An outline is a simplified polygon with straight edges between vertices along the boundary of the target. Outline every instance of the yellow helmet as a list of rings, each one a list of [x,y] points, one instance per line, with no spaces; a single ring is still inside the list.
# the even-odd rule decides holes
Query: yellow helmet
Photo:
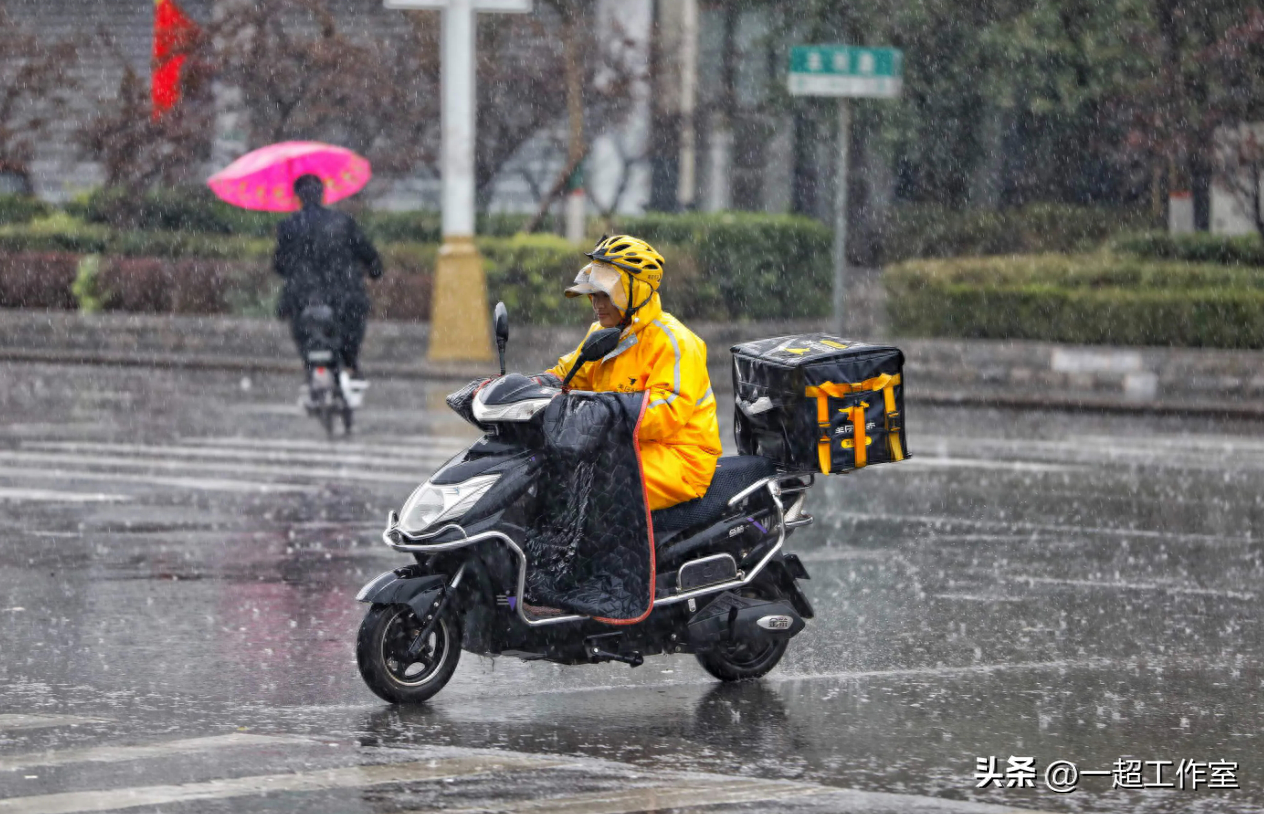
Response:
[[[591,252],[585,253],[589,258],[619,267],[650,286],[655,292],[659,288],[664,268],[664,257],[644,240],[627,235],[616,235],[609,237],[604,237]]]

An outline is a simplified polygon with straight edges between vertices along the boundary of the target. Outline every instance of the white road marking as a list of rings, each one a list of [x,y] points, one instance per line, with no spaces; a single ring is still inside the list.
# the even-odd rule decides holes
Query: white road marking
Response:
[[[681,779],[668,784],[601,792],[500,802],[484,807],[445,809],[445,814],[528,814],[532,812],[548,812],[552,814],[633,814],[692,807],[777,801],[799,796],[825,794],[836,790],[827,787],[785,782],[727,778],[719,783]]]
[[[410,783],[459,780],[498,773],[556,769],[557,786],[565,783],[567,774],[608,779],[619,785],[606,791],[492,801],[487,804],[448,809],[453,814],[533,814],[635,814],[639,812],[761,803],[792,805],[795,798],[813,797],[834,812],[918,812],[946,814],[1000,814],[1014,810],[1003,806],[917,795],[861,791],[803,782],[691,772],[654,771],[606,760],[492,750],[439,749],[425,760],[229,778],[179,784],[66,792],[0,799],[0,814],[74,814],[113,811],[145,806],[171,806],[206,800],[222,800],[287,793],[307,793]],[[0,769],[12,770],[93,762],[122,762],[233,747],[309,745],[319,743],[303,736],[267,736],[237,733],[137,746],[103,747],[13,757],[0,764]],[[647,785],[631,786],[622,780],[630,773]],[[466,793],[479,795],[483,790],[473,785]]]
[[[1077,464],[1065,464],[950,457],[946,456],[935,457],[924,455],[919,455],[901,463],[900,467],[886,469],[885,472],[907,472],[920,468],[959,468],[1022,472],[1073,472],[1086,470],[1088,466]]]
[[[367,456],[325,451],[325,453],[246,449],[184,445],[174,446],[89,442],[40,442],[22,442],[21,449],[95,454],[104,453],[147,455],[186,459],[190,457],[213,458],[271,463],[309,462],[349,465],[381,466],[384,462],[384,455]],[[405,465],[411,462],[437,464],[446,460],[452,455],[431,451],[417,451],[388,461],[390,465]]]
[[[20,502],[122,502],[132,500],[130,496],[102,493],[84,493],[69,491],[38,489],[0,487],[0,500]]]
[[[1101,658],[1090,658],[1079,660],[1058,660],[1039,662],[995,663],[953,667],[932,667],[863,671],[845,671],[799,675],[783,675],[773,674],[762,679],[774,683],[825,680],[881,678],[898,678],[908,676],[940,676],[986,674],[997,672],[1034,670],[1101,669],[1131,665],[1132,661]],[[1157,664],[1157,660],[1147,658],[1147,664]]]
[[[1156,583],[1135,583],[1123,581],[1106,581],[1013,575],[1005,577],[1008,581],[1036,584],[1062,585],[1074,587],[1082,587],[1139,591],[1159,591],[1174,594],[1186,595],[1215,596],[1243,600],[1252,600],[1256,598],[1256,593],[1219,589],[1189,587]]]
[[[89,717],[62,715],[11,714],[0,714],[0,731],[36,729],[104,722],[108,719]]]
[[[454,454],[464,449],[477,440],[478,436],[467,438],[452,438],[444,436],[401,439],[399,444],[371,443],[337,443],[337,449],[355,452],[402,456],[438,451],[449,451]],[[186,436],[180,439],[186,443],[209,446],[301,450],[312,450],[329,452],[331,442],[306,439],[285,439],[230,437],[208,437]]]
[[[885,514],[843,511],[836,516],[842,520],[881,521],[901,523],[922,523],[933,526],[967,526],[979,528],[991,528],[1009,531],[1020,530],[1066,534],[1089,534],[1174,540],[1189,540],[1217,544],[1251,544],[1259,540],[1248,536],[1233,536],[1221,534],[1203,534],[1142,529],[1115,528],[1038,523],[1017,521],[976,519],[962,516],[938,515]]]
[[[803,674],[773,672],[760,680],[771,684],[830,680],[854,680],[874,678],[889,678],[986,674],[1009,671],[1085,669],[1107,669],[1113,667],[1132,667],[1134,661],[1100,658],[1090,658],[1079,660],[1058,660],[1039,662],[988,663],[954,667],[926,667],[865,671],[845,671]],[[639,683],[621,683],[574,687],[536,686],[527,691],[501,693],[507,697],[568,694],[602,693],[645,690],[648,685]],[[712,682],[705,680],[682,679],[657,681],[651,686],[655,688],[712,686]],[[1160,664],[1163,660],[1147,657],[1146,664]],[[311,707],[316,711],[324,707]]]
[[[279,745],[292,745],[298,743],[312,743],[309,739],[296,736],[277,737],[240,733],[232,733],[225,735],[186,739],[137,746],[107,746],[9,756],[0,759],[0,771],[12,771],[36,767],[44,768],[83,763],[113,763],[152,758],[162,758],[180,754],[193,754],[228,748]]]
[[[264,482],[229,479],[182,477],[117,472],[113,473],[94,472],[53,468],[47,469],[28,467],[8,467],[0,465],[0,477],[17,477],[26,481],[42,479],[55,480],[60,485],[76,481],[120,483],[121,482],[183,488],[198,491],[218,491],[242,493],[265,493],[310,492],[319,490],[317,486],[279,482]]]
[[[424,479],[421,472],[381,471],[368,471],[352,469],[321,469],[304,466],[269,466],[230,462],[215,462],[115,456],[87,456],[78,454],[13,451],[0,451],[0,461],[37,464],[64,464],[79,467],[87,466],[153,469],[183,472],[205,471],[238,474],[273,475],[294,478],[345,481],[349,480],[394,483],[407,483],[415,485]]]
[[[1024,597],[993,596],[965,594],[933,594],[931,598],[952,601],[958,601],[988,603],[1006,602],[1017,603],[1028,601],[1028,598]]]
[[[1205,435],[1188,434],[1190,435],[1148,435],[1144,437],[1094,435],[1085,437],[1078,443],[1082,446],[1084,442],[1108,444],[1123,449],[1128,449],[1127,442],[1135,442],[1138,449],[1152,449],[1156,446],[1175,447],[1182,449],[1199,448],[1228,453],[1243,453],[1264,454],[1264,442],[1241,436]],[[1123,442],[1125,446],[1120,446],[1117,442]]]
[[[454,779],[500,771],[535,770],[564,765],[562,760],[513,753],[489,753],[433,759],[413,762],[348,767],[306,772],[248,776],[182,784],[71,792],[0,799],[0,814],[70,814],[111,811],[141,806],[168,806],[202,800],[226,799],[283,792],[310,792],[391,784]]]
[[[1136,438],[1120,436],[1089,436],[1055,440],[1007,438],[958,438],[943,440],[919,447],[920,454],[907,462],[914,463],[922,457],[935,454],[944,457],[955,451],[977,452],[988,449],[1015,456],[1040,459],[1055,456],[1067,458],[1075,464],[1106,463],[1220,470],[1229,462],[1240,468],[1258,468],[1264,465],[1264,444],[1243,439],[1203,438],[1191,435]]]

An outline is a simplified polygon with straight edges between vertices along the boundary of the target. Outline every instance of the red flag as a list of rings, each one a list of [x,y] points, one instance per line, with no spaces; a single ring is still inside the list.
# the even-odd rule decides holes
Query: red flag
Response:
[[[189,46],[199,30],[195,22],[187,16],[173,0],[155,0],[152,77],[151,84],[152,116],[155,120],[177,104],[181,96],[180,71],[186,59]]]

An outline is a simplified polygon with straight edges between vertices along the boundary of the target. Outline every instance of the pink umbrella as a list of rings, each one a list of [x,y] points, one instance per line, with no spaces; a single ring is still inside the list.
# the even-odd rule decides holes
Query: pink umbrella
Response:
[[[325,203],[331,203],[353,195],[364,187],[371,178],[370,164],[366,159],[345,148],[317,142],[284,142],[267,146],[248,153],[208,179],[208,184],[217,196],[226,202],[245,209],[267,211],[296,211],[301,205],[292,190],[293,183],[300,175],[313,174],[321,177],[325,184]]]

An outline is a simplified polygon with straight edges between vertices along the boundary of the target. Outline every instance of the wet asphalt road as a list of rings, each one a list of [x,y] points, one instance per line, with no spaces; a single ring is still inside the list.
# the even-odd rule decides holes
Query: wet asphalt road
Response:
[[[688,657],[656,657],[634,671],[622,665],[568,667],[466,656],[450,686],[425,708],[392,709],[367,692],[355,671],[352,640],[363,609],[352,598],[363,581],[404,561],[378,541],[381,522],[431,470],[473,435],[442,406],[443,385],[374,382],[354,441],[330,445],[294,405],[296,380],[215,373],[0,364],[0,813],[103,811],[646,811],[996,811],[1000,806],[1061,811],[1247,812],[1264,809],[1261,543],[1254,531],[1264,518],[1264,439],[1260,425],[967,409],[913,409],[909,420],[913,461],[825,481],[808,504],[820,522],[790,539],[813,576],[806,588],[819,613],[769,678],[749,685],[719,686]],[[1180,761],[1237,763],[1237,789],[1112,789],[1112,777],[1082,775],[1072,794],[1045,789],[1044,768],[1061,759],[1100,772],[1122,759],[1145,760],[1140,783],[1176,782]],[[1034,757],[1035,788],[976,788],[976,760]]]

